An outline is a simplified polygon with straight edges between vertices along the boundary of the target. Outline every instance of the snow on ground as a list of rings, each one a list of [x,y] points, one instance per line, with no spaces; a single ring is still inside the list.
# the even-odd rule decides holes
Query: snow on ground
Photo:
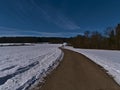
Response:
[[[0,47],[0,90],[24,90],[28,88],[29,86],[33,84],[39,79],[45,76],[49,68],[50,70],[54,64],[59,60],[62,54],[62,52],[58,47],[62,45],[56,44],[34,44],[36,45],[28,46],[10,46]]]
[[[0,43],[0,47],[7,46],[28,46],[33,44],[30,43]]]
[[[108,71],[108,74],[112,75],[116,82],[120,85],[120,51],[110,50],[94,50],[90,49],[92,50],[88,49],[77,49],[70,47],[67,46],[64,48],[75,51],[84,55],[89,58],[93,61],[101,66]]]

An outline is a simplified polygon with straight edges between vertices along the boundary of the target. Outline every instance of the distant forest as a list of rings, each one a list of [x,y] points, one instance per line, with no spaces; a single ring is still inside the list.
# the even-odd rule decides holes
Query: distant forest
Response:
[[[75,47],[78,48],[94,49],[107,49],[116,50],[120,50],[120,24],[118,24],[115,28],[109,27],[105,30],[105,34],[103,35],[100,33],[96,31],[94,32],[85,31],[84,34],[85,35],[79,35],[70,39],[69,43]]]
[[[0,43],[41,43],[45,42],[54,43],[60,43],[67,42],[69,46],[70,45],[71,45],[76,48],[80,48],[93,49],[107,49],[116,50],[120,50],[120,24],[118,24],[115,28],[109,27],[105,30],[105,34],[104,35],[97,31],[92,32],[88,31],[86,31],[85,30],[84,35],[78,35],[74,37],[68,38],[52,37],[1,37],[0,39]]]
[[[52,37],[0,37],[0,43],[42,43],[46,42],[51,43],[61,43],[69,41],[68,40],[68,38]]]

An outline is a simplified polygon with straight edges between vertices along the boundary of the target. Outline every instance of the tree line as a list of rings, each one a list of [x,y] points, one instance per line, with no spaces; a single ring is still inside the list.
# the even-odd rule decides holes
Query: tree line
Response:
[[[0,43],[42,43],[46,42],[51,43],[62,43],[68,40],[65,40],[68,38],[54,37],[0,37]]]
[[[97,31],[92,32],[86,31],[85,30],[84,35],[79,35],[75,37],[70,38],[69,41],[70,44],[77,48],[81,48],[92,49],[108,49],[115,50],[113,49],[120,50],[120,24],[118,24],[115,28],[109,27],[105,30],[105,35],[104,35]]]

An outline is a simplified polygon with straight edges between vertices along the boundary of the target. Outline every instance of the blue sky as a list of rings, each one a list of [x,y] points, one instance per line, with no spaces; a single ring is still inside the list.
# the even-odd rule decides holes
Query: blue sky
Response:
[[[116,26],[120,21],[120,0],[0,0],[0,36],[43,36],[50,37],[48,36],[54,37],[58,36],[67,37],[74,36],[78,34],[82,34],[85,30],[94,31],[104,32],[105,29],[110,26]]]

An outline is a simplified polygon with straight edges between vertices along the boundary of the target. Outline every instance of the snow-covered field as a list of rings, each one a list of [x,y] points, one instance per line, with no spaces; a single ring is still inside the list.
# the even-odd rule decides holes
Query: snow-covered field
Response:
[[[90,49],[92,50],[88,49],[76,49],[71,47],[67,47],[67,46],[64,48],[75,51],[84,55],[89,58],[93,61],[101,66],[108,71],[109,74],[113,76],[116,82],[120,85],[120,51],[106,50],[94,50]]]
[[[6,46],[0,47],[0,90],[22,90],[26,89],[32,84],[33,84],[39,80],[37,79],[41,80],[44,78],[41,78],[47,75],[45,74],[49,72],[47,71],[53,68],[51,67],[55,64],[59,64],[57,62],[63,54],[61,50],[57,48],[61,45],[55,44],[34,44],[36,45],[26,46]]]
[[[0,43],[0,47],[7,46],[28,46],[33,44],[30,43]]]

